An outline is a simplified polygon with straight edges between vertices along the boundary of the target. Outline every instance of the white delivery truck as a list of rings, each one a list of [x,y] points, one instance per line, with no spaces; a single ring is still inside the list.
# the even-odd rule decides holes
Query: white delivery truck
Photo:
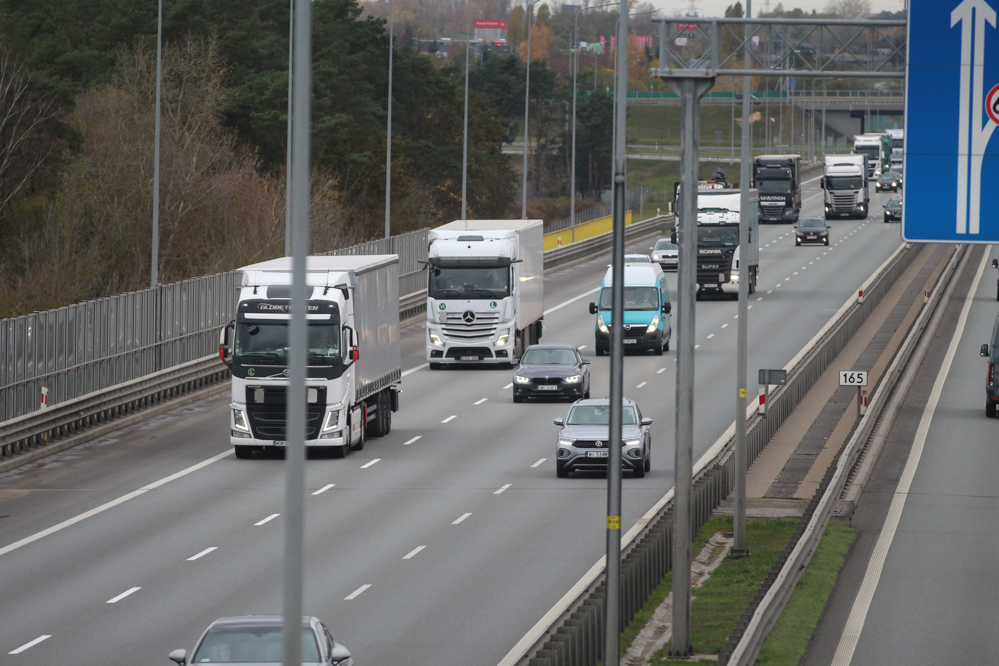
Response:
[[[543,220],[458,220],[429,231],[427,317],[427,359],[431,369],[440,369],[444,364],[479,363],[510,363],[530,345],[538,342],[543,332]]]
[[[890,158],[891,170],[901,174],[903,164],[904,142],[904,129],[890,129],[885,131],[890,138],[891,153]]]
[[[853,153],[857,155],[862,155],[866,157],[867,163],[867,176],[872,177],[880,174],[881,168],[885,160],[883,151],[884,141],[881,134],[862,134],[854,137]]]
[[[391,412],[397,411],[401,364],[399,328],[399,272],[397,255],[365,255],[357,256],[311,256],[307,258],[307,322],[308,326],[306,446],[320,448],[336,457],[344,457],[348,448],[362,449],[367,436],[382,436],[391,430]],[[219,354],[233,372],[230,417],[231,442],[239,459],[249,457],[252,452],[284,446],[286,437],[286,397],[288,381],[288,332],[291,316],[292,258],[286,257],[243,267],[235,320],[222,328]]]
[[[824,160],[824,168],[820,186],[824,191],[824,202],[825,220],[844,216],[866,218],[869,210],[869,183],[867,165],[867,159],[865,155],[849,154],[851,155],[825,155]]]
[[[722,293],[738,298],[740,261],[747,261],[749,282],[748,294],[755,293],[759,267],[759,191],[753,188],[749,192],[749,209],[744,216],[740,213],[742,192],[737,189],[711,189],[698,191],[697,236],[697,299],[703,294]],[[748,246],[744,247],[740,244],[740,222],[748,224]]]

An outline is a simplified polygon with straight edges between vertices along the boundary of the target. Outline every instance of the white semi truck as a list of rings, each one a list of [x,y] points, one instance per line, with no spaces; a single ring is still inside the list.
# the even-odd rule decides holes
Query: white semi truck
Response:
[[[538,342],[542,334],[544,257],[542,220],[458,220],[429,231],[427,317],[427,360],[431,369],[439,369],[446,364],[479,363],[508,364],[519,357],[528,346]]]
[[[397,255],[363,255],[359,256],[310,256],[307,260],[307,396],[306,445],[340,458],[351,448],[361,450],[367,437],[386,435],[391,430],[391,413],[399,409],[398,386],[402,376],[399,328],[399,272]],[[288,332],[291,316],[291,260],[290,256],[243,267],[235,320],[222,328],[219,355],[232,371],[230,439],[238,458],[247,458],[255,451],[284,447],[286,436],[286,398],[288,382]]]
[[[862,134],[854,137],[853,153],[859,155],[865,156],[867,163],[867,177],[876,176],[876,172],[880,172],[882,166],[885,160],[884,152],[884,140],[881,134]]]
[[[892,171],[901,172],[903,165],[904,143],[904,129],[890,129],[885,131],[890,138],[891,153],[890,158],[890,162]]]
[[[866,218],[869,211],[869,194],[868,161],[866,155],[850,154],[848,155],[825,155],[824,160],[824,168],[820,186],[824,191],[824,202],[825,220],[844,216],[851,217]]]
[[[749,282],[748,294],[755,293],[759,267],[759,191],[753,188],[749,192],[749,209],[745,215],[741,214],[741,191],[736,189],[708,189],[698,191],[697,236],[697,298],[704,294],[721,293],[738,298],[740,261],[747,261]],[[744,248],[740,243],[740,222],[748,225],[748,245]]]

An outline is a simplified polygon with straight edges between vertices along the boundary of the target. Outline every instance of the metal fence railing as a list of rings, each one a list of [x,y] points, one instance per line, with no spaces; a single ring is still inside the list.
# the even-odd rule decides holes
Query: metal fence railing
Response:
[[[544,225],[544,232],[549,233],[559,231],[610,215],[613,213],[612,202],[604,201],[585,209],[576,211],[575,217],[569,216]],[[626,192],[625,209],[640,215],[644,204],[645,197],[648,192],[647,188],[634,188]]]

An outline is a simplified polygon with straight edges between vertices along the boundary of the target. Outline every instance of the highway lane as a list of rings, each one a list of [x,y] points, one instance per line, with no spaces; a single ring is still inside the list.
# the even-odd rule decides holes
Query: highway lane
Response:
[[[995,472],[999,467],[999,450],[996,446],[997,422],[984,414],[987,359],[979,358],[979,346],[990,341],[997,310],[993,269],[986,267],[970,300],[965,297],[972,277],[994,254],[976,250],[935,338],[858,506],[853,522],[860,531],[805,664],[891,664],[995,663],[999,652],[994,620],[999,612],[999,589],[995,584],[999,543],[995,527],[999,501],[995,486]],[[967,303],[967,321],[962,331],[960,314]],[[854,641],[843,635],[846,626],[858,638]],[[946,367],[948,353],[954,353],[950,366]],[[940,391],[934,405],[932,391]]]
[[[321,616],[365,663],[495,663],[602,554],[606,480],[597,476],[559,480],[554,477],[552,418],[564,414],[566,404],[511,404],[509,370],[419,370],[404,378],[403,409],[395,415],[393,433],[342,460],[309,460],[307,475],[308,495],[306,611]],[[283,508],[283,467],[279,460],[237,461],[230,456],[45,538],[3,555],[0,596],[18,601],[0,608],[0,655],[45,635],[52,636],[18,654],[22,663],[54,663],[73,653],[75,662],[97,662],[110,646],[126,664],[158,660],[174,647],[189,647],[212,618],[227,614],[274,612],[280,605],[281,517],[255,525]],[[228,449],[224,399],[216,399],[114,437],[119,441],[59,456],[43,468],[0,478],[0,515],[5,514],[1,547]],[[764,227],[760,290],[753,299],[750,367],[779,367],[788,361],[869,274],[898,246],[898,226],[872,221],[835,221],[832,247],[796,248],[786,226]],[[628,527],[672,486],[674,354],[627,357],[624,388],[654,420],[653,472],[645,479],[625,479],[624,520]],[[733,419],[735,302],[703,301],[698,303],[696,453],[704,451]],[[592,351],[593,320],[585,297],[546,315],[545,342],[572,342]],[[546,277],[548,309],[598,286],[608,258],[600,257]],[[404,368],[423,365],[423,328],[413,325],[403,332]],[[608,358],[593,358],[594,394],[607,386]],[[821,202],[812,183],[806,193],[806,212],[818,212]],[[142,588],[111,605],[107,601],[134,587]]]

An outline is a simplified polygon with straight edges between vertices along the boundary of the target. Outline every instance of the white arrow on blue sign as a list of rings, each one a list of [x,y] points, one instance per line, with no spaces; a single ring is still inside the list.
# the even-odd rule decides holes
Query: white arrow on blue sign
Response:
[[[999,143],[989,145],[999,117],[999,35],[996,12],[986,0],[910,0],[905,112],[904,194],[902,237],[911,242],[999,243]]]

